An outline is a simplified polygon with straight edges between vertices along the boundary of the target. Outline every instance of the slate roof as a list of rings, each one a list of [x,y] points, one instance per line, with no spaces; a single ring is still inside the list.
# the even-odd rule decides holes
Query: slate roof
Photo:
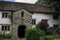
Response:
[[[53,8],[45,5],[40,5],[32,4],[24,3],[12,2],[8,2],[0,1],[0,10],[4,10],[15,11],[22,9],[25,9],[31,12],[50,12],[48,13],[54,12],[54,9],[51,9]]]

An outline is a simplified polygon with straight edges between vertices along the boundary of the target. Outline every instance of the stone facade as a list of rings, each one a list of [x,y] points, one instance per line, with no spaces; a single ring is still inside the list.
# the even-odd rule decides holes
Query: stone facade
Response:
[[[18,36],[18,26],[23,25],[27,26],[25,27],[27,28],[31,28],[32,26],[32,13],[29,12],[23,9],[22,9],[18,11],[13,13],[13,19],[12,32],[12,36],[15,40],[16,37],[17,40]],[[24,16],[22,18],[21,16],[21,12],[24,12]]]

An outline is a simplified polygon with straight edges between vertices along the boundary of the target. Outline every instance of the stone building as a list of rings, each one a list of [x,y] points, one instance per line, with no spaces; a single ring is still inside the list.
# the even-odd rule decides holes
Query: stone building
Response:
[[[48,20],[49,25],[50,27],[54,27],[59,28],[60,26],[60,13],[55,11],[53,7],[51,7],[44,5],[42,5],[30,4],[24,3],[10,2],[6,2],[0,1],[0,32],[5,33],[3,32],[7,33],[11,33],[12,35],[12,39],[22,40],[19,38],[24,38],[25,36],[25,29],[28,28],[35,28],[35,25],[39,23],[42,19],[44,20]]]

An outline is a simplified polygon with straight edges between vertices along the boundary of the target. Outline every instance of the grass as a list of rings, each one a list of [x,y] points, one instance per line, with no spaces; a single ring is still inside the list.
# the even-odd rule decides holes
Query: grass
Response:
[[[60,34],[54,34],[54,39],[60,39]]]
[[[47,40],[51,40],[55,39],[55,40],[59,39],[60,40],[60,34],[55,34],[51,35],[44,36],[49,39]],[[42,40],[43,40],[43,39],[42,38]]]
[[[51,37],[55,39],[60,39],[60,34],[52,34],[54,35],[49,35],[46,37]]]

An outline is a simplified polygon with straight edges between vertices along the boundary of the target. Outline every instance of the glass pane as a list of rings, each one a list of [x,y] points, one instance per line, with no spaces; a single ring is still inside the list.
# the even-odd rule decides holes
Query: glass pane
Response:
[[[4,31],[4,26],[2,26],[2,31]]]
[[[5,31],[7,31],[7,26],[5,26]]]
[[[10,31],[10,26],[8,26],[8,31]]]

